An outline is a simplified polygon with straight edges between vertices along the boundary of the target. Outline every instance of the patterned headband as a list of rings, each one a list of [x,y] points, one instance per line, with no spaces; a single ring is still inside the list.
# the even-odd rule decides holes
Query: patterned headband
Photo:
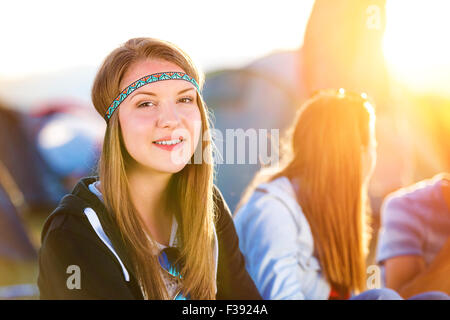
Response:
[[[193,84],[196,88],[198,93],[200,94],[200,90],[198,85],[195,79],[185,73],[181,72],[161,72],[145,76],[137,80],[128,86],[116,97],[108,108],[106,113],[104,117],[107,123],[111,117],[114,112],[125,99],[128,96],[137,89],[145,85],[155,82],[165,80],[184,80],[189,82]]]

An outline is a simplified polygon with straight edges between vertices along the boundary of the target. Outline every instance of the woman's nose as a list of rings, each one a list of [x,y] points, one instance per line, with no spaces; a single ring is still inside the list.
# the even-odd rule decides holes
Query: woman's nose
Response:
[[[175,127],[179,125],[180,119],[179,115],[176,109],[176,105],[170,104],[165,104],[167,105],[163,105],[160,109],[160,114],[158,120],[158,126],[161,127]]]

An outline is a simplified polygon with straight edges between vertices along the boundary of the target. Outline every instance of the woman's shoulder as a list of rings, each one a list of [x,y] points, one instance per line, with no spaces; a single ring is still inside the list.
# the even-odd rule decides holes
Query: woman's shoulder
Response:
[[[72,195],[68,195],[56,209],[49,216],[44,226],[41,237],[41,247],[39,251],[39,272],[38,281],[41,298],[50,299],[112,299],[116,298],[125,299],[133,298],[126,284],[130,279],[129,267],[127,257],[122,251],[117,251],[118,247],[112,243],[103,239],[104,233],[94,229],[85,213],[90,207],[84,208],[84,203]],[[66,283],[69,276],[68,271],[71,266],[76,266],[81,272],[81,290],[68,290]]]
[[[270,181],[259,185],[249,199],[236,213],[234,217],[234,221],[239,235],[258,230],[262,232],[269,232],[275,228],[288,232],[304,242],[309,243],[313,242],[312,234],[310,226],[299,203],[298,203],[293,183],[286,176],[282,176]]]
[[[64,196],[58,205],[48,217],[44,223],[41,233],[41,242],[44,246],[47,242],[50,234],[52,234],[52,238],[56,238],[55,235],[59,235],[58,238],[64,238],[60,236],[72,234],[90,234],[89,229],[82,219],[83,210],[84,208],[82,200],[70,194]]]
[[[301,219],[303,215],[302,210],[296,199],[296,197],[293,185],[287,177],[282,176],[271,181],[262,183],[257,186],[247,202],[239,209],[235,216],[235,220],[245,217],[243,216],[251,217],[255,215],[266,215],[268,219],[270,218],[279,219],[284,217],[288,219],[293,219],[295,222],[300,223],[299,219]]]
[[[57,207],[49,216],[44,224],[41,235],[41,243],[40,256],[44,255],[49,252],[56,253],[61,253],[67,251],[69,247],[74,255],[81,255],[83,256],[90,255],[95,259],[100,258],[100,254],[106,256],[117,256],[118,252],[122,259],[127,259],[122,249],[122,245],[115,226],[108,217],[107,213],[105,208],[98,207],[73,194],[69,194],[64,196]]]

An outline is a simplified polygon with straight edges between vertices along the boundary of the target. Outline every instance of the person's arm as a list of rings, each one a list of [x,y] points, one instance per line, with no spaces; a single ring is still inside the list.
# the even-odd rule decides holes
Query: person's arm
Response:
[[[254,280],[256,285],[264,299],[281,300],[328,299],[330,288],[326,281],[320,277],[320,266],[313,256],[313,239],[308,236],[307,225],[303,224],[299,229],[294,218],[286,206],[277,199],[266,197],[250,207],[246,207],[244,212],[237,213],[235,220],[240,238],[242,251],[245,252],[249,272]]]
[[[411,256],[399,257],[388,259],[385,263],[387,276],[388,268],[390,276],[395,276],[391,281],[389,287],[397,290],[400,295],[405,298],[411,297],[417,294],[429,291],[441,291],[450,294],[450,238],[449,238],[431,264],[427,267],[423,258]],[[395,282],[398,279],[404,280],[399,284]]]
[[[91,238],[63,229],[54,229],[46,236],[39,253],[39,272],[38,283],[41,299],[135,299],[125,282],[121,268],[112,255],[102,248],[103,243],[99,239]]]
[[[377,261],[384,266],[385,272],[385,286],[394,290],[398,290],[415,277],[427,267],[423,258],[423,243],[426,232],[425,229],[425,222],[421,220],[421,216],[415,207],[415,202],[402,196],[390,196],[385,201],[381,209],[381,226],[378,245]]]
[[[219,251],[217,285],[218,289],[216,299],[221,300],[225,299],[240,300],[260,300],[261,296],[258,291],[253,281],[245,268],[245,260],[239,248],[239,241],[230,211],[219,190],[215,187],[214,192],[215,202],[218,209],[218,214],[216,228],[219,245]]]
[[[400,291],[400,289],[410,282],[426,269],[426,264],[422,256],[405,255],[407,256],[398,256],[388,259],[384,261],[385,271],[385,281],[386,287],[390,288],[398,292]]]

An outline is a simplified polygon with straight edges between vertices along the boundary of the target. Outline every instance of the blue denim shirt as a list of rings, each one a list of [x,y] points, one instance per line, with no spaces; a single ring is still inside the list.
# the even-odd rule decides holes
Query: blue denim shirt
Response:
[[[282,177],[260,185],[246,204],[239,209],[234,218],[236,229],[239,237],[240,249],[246,258],[246,268],[264,299],[278,300],[291,299],[328,299],[330,291],[330,286],[322,274],[320,264],[314,253],[314,244],[312,234],[308,223],[297,201],[293,187],[288,178]]]

